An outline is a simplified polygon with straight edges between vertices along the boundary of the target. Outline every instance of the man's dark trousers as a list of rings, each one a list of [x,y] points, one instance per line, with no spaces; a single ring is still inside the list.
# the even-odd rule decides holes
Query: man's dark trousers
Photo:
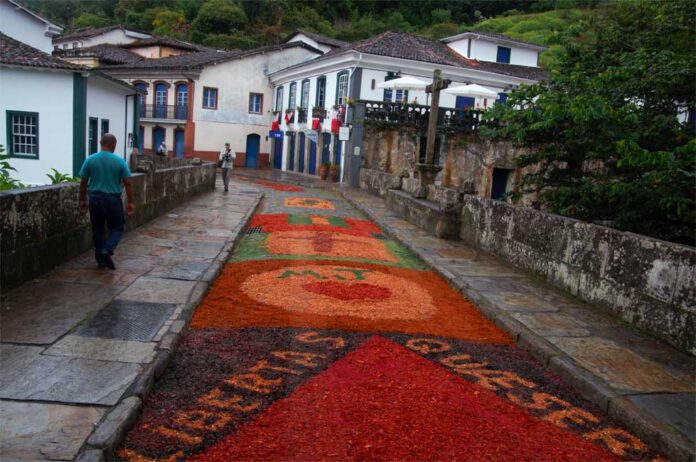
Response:
[[[112,255],[122,236],[124,231],[125,217],[123,205],[120,194],[112,194],[97,192],[91,192],[89,195],[89,210],[90,214],[93,238],[95,247],[95,255],[105,254]],[[104,240],[104,231],[105,225],[108,229],[108,237]]]

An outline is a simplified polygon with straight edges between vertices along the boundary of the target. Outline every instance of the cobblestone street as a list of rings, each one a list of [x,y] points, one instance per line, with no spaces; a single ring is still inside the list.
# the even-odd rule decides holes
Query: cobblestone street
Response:
[[[587,401],[529,353],[516,346],[515,339],[483,315],[471,301],[351,205],[336,190],[279,184],[266,179],[240,178],[251,187],[262,189],[265,197],[225,266],[196,310],[166,371],[145,401],[141,415],[116,453],[119,460],[532,460],[654,460],[660,454],[606,415],[605,411]],[[675,383],[687,390],[689,385],[674,378]]]

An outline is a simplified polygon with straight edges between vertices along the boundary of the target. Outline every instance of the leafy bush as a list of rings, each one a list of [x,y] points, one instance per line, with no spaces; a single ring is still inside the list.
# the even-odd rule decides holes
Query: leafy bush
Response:
[[[52,167],[53,174],[47,174],[48,177],[53,185],[62,183],[71,182],[75,182],[80,181],[80,178],[75,177],[71,177],[69,174],[65,174],[60,172],[53,168]]]
[[[481,129],[483,133],[496,138],[507,139],[528,151],[516,159],[518,166],[529,169],[522,182],[523,193],[534,193],[543,206],[554,212],[588,221],[609,222],[621,229],[693,245],[696,231],[696,142],[693,123],[679,122],[684,109],[696,110],[696,95],[692,89],[696,77],[696,58],[691,47],[696,41],[696,5],[690,0],[659,2],[643,1],[617,2],[591,15],[585,24],[579,39],[569,41],[561,47],[556,67],[549,81],[521,87],[511,93],[506,104],[493,107],[486,116],[499,122],[496,128]]]
[[[22,188],[26,187],[22,183],[10,177],[11,172],[16,172],[16,169],[10,165],[9,161],[10,157],[4,154],[5,150],[3,145],[0,144],[0,190],[5,190]]]

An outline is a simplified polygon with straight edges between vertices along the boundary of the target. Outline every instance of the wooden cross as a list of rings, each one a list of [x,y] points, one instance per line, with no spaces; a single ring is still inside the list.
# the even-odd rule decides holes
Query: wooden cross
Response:
[[[433,83],[425,88],[426,93],[432,93],[430,108],[430,113],[427,132],[426,155],[425,164],[433,164],[434,158],[435,141],[437,134],[437,128],[439,108],[439,103],[440,91],[447,88],[450,84],[451,80],[441,78],[442,72],[440,69],[435,69],[433,76]]]

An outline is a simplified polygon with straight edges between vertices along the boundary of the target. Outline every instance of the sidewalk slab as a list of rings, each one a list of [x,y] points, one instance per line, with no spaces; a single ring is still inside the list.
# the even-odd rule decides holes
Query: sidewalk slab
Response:
[[[72,460],[97,423],[102,419],[106,410],[104,407],[80,406],[24,402],[0,401],[0,444],[2,460]]]
[[[693,429],[696,425],[696,359],[627,326],[609,313],[580,301],[568,294],[494,256],[456,241],[441,240],[428,235],[414,225],[400,218],[388,209],[385,200],[361,190],[342,188],[342,195],[392,236],[408,248],[472,300],[486,316],[511,333],[518,343],[578,389],[587,398],[620,419],[639,436],[674,460],[695,460],[696,454]]]
[[[216,191],[203,194],[126,234],[113,256],[117,270],[97,269],[92,252],[87,252],[2,296],[0,301],[0,440],[3,460],[73,460],[81,454],[88,458],[112,457],[109,451],[138,412],[139,406],[128,405],[143,398],[165,366],[193,310],[222,266],[263,195],[256,186],[232,180],[229,193],[222,193],[220,183]]]

